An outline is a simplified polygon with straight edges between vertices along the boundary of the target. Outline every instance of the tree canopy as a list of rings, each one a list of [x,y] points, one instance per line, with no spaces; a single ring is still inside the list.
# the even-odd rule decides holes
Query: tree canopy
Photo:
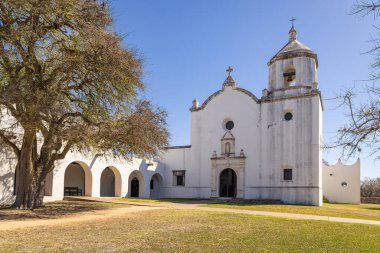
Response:
[[[152,105],[150,101],[143,99],[141,93],[144,89],[142,63],[138,56],[131,50],[123,46],[122,37],[112,30],[112,20],[106,3],[92,0],[5,0],[0,2],[0,104],[1,108],[0,135],[2,142],[12,149],[18,158],[17,172],[20,180],[17,192],[16,207],[31,208],[38,206],[42,203],[41,197],[46,174],[54,168],[55,161],[64,158],[68,151],[76,149],[81,152],[100,153],[128,159],[133,156],[150,157],[158,155],[160,148],[167,145],[168,133],[166,129],[166,112]]]

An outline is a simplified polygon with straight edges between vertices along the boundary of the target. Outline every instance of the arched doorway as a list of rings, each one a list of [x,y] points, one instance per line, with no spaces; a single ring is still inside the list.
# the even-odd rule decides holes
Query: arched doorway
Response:
[[[131,190],[130,197],[139,197],[139,182],[138,177],[137,179],[136,177],[131,180]]]
[[[91,172],[87,165],[83,163],[79,162],[72,162],[66,169],[64,179],[64,196],[92,196],[92,177]]]
[[[128,192],[127,196],[132,197],[148,197],[150,196],[146,196],[146,192],[144,191],[145,187],[145,180],[143,174],[142,175],[141,171],[135,170],[130,173],[128,180]]]
[[[162,187],[163,179],[161,175],[157,173],[153,175],[150,182],[150,198],[160,198],[162,193]]]
[[[237,189],[237,176],[234,170],[228,168],[228,169],[223,170],[220,175],[219,194],[220,197],[227,197],[234,198],[236,197]]]
[[[121,175],[118,169],[112,166],[109,166],[104,169],[101,175],[100,182],[100,196],[103,197],[120,197],[121,195],[121,186],[122,188],[121,179]]]

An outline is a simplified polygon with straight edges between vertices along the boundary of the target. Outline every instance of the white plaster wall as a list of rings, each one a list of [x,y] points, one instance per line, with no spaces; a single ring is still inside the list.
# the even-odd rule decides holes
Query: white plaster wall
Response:
[[[360,204],[360,160],[358,159],[355,164],[349,165],[344,165],[340,160],[334,165],[328,166],[330,165],[323,164],[322,172],[323,176],[323,195],[327,198],[330,203],[347,203]],[[346,187],[341,186],[343,182],[347,183]]]
[[[192,113],[191,122],[192,126],[191,133],[192,156],[195,163],[191,165],[199,172],[199,184],[201,192],[200,197],[205,197],[209,198],[211,195],[211,159],[214,149],[219,157],[221,153],[221,139],[226,131],[223,124],[227,118],[234,122],[234,127],[231,131],[235,138],[235,153],[239,154],[242,148],[246,155],[246,175],[245,180],[249,182],[249,172],[258,167],[259,162],[257,156],[259,149],[259,123],[260,105],[251,97],[244,93],[231,87],[227,86],[220,94],[215,97],[207,104],[203,110]]]
[[[321,155],[320,143],[321,131],[321,113],[320,100],[319,96],[313,96],[311,97],[303,97],[276,101],[263,104],[261,117],[260,162],[259,168],[246,172],[248,177],[252,178],[247,186],[249,189],[247,195],[251,198],[261,198],[280,199],[287,203],[301,203],[314,205],[318,205],[322,204],[320,174],[319,176]],[[283,169],[287,168],[293,169],[293,181],[283,181]],[[284,121],[284,114],[287,112],[293,112],[293,119],[289,121]],[[254,172],[253,176],[247,174]]]
[[[164,178],[162,196],[169,198],[197,198],[200,196],[199,183],[199,177],[198,170],[194,169],[197,168],[192,166],[191,153],[192,148],[175,148],[173,149],[168,149],[164,151],[162,156],[161,165],[164,169],[165,173],[162,178]],[[173,170],[186,170],[185,179],[185,186],[178,186],[174,185],[173,176]]]

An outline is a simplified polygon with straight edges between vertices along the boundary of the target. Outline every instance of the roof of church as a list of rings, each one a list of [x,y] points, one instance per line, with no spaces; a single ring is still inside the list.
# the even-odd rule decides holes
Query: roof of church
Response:
[[[312,49],[297,40],[297,32],[293,25],[289,32],[289,42],[274,55],[271,59],[268,64],[269,65],[278,60],[279,60],[296,57],[305,56],[313,58],[317,61],[317,56]],[[318,66],[318,61],[317,64]]]
[[[193,101],[193,106],[189,110],[192,112],[200,111],[204,109],[211,100],[219,95],[224,92],[226,87],[230,86],[235,91],[240,92],[250,97],[254,101],[258,104],[264,103],[277,100],[296,98],[301,97],[299,96],[305,97],[305,94],[300,95],[290,96],[279,98],[262,97],[260,100],[254,94],[247,90],[242,88],[238,87],[235,81],[231,75],[233,69],[230,65],[227,70],[228,75],[223,84],[222,89],[217,91],[212,94],[203,102],[201,106],[199,106],[196,100]],[[286,52],[285,48],[293,42],[298,45],[302,45],[305,49],[305,50],[309,50],[312,55],[316,60],[316,56],[311,49],[305,46],[299,42],[295,39],[296,32],[293,26],[289,33],[291,41],[282,49],[280,51],[278,54],[282,51],[285,53]],[[306,95],[310,96],[319,95],[321,99],[320,91],[316,90],[309,93]],[[290,51],[293,58],[294,51]],[[301,86],[293,87],[294,88],[298,88]],[[323,110],[322,98],[321,100]],[[290,33],[293,32],[293,34]]]
[[[310,48],[306,46],[300,42],[296,39],[296,40],[289,41],[276,55],[283,54],[293,51],[301,51],[312,52],[314,51]]]
[[[236,83],[234,79],[233,79],[231,75],[229,75],[226,79],[223,84],[223,87],[229,86],[234,87],[236,87]]]
[[[220,94],[224,91],[224,88],[215,92],[206,99],[201,106],[197,108],[192,107],[191,106],[190,111],[198,111],[203,110],[210,101],[214,98]],[[247,90],[239,87],[234,86],[236,87],[233,87],[234,90],[242,93],[247,95],[251,98],[257,103],[260,103],[260,101],[254,94]]]

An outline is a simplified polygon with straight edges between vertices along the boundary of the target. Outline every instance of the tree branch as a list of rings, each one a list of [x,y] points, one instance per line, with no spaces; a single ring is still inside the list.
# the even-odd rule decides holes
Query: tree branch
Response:
[[[65,146],[61,153],[54,154],[51,160],[53,161],[51,162],[57,161],[55,160],[60,160],[64,159],[66,155],[71,148],[73,144],[73,142],[72,141],[68,141]]]
[[[18,157],[20,156],[20,152],[21,152],[17,145],[11,141],[9,139],[4,133],[3,131],[0,131],[0,137],[4,142],[6,144],[12,148],[14,152],[17,156]]]

